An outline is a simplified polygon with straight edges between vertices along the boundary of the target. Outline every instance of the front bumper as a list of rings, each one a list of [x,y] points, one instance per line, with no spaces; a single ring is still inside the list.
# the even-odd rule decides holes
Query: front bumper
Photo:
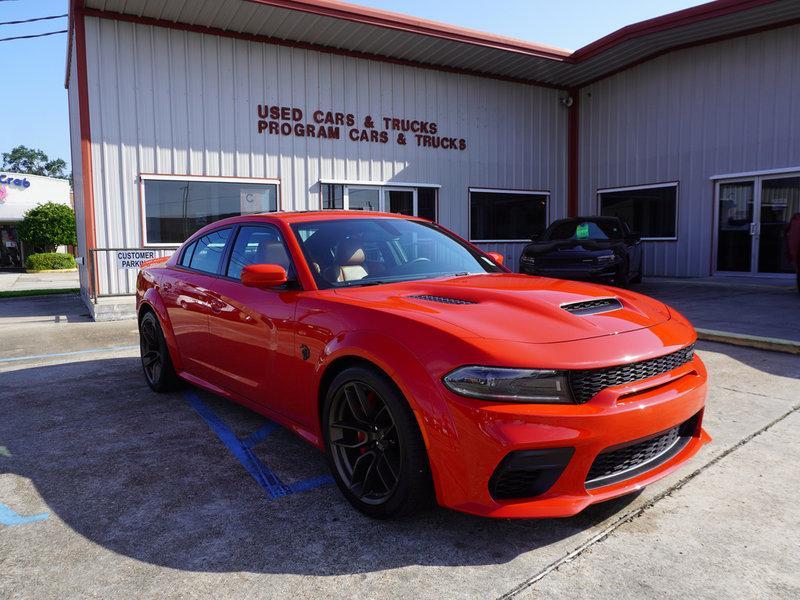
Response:
[[[467,399],[447,392],[447,398],[457,431],[458,442],[449,457],[447,471],[437,473],[437,498],[442,505],[461,511],[484,516],[511,518],[535,518],[574,516],[589,505],[633,492],[667,475],[692,457],[711,437],[701,428],[706,395],[706,372],[701,360],[696,356],[689,363],[656,377],[607,388],[583,405],[559,405],[505,404]],[[605,485],[587,485],[587,476],[597,456],[609,449],[664,432],[689,421],[693,428],[681,449],[650,468],[631,472],[631,476]],[[569,449],[566,465],[546,491],[533,497],[520,499],[498,499],[490,494],[490,481],[498,466],[513,451]]]
[[[561,279],[586,280],[604,280],[613,278],[617,275],[619,268],[619,263],[615,261],[610,263],[600,264],[583,264],[554,266],[546,265],[539,265],[531,266],[521,262],[520,265],[520,273],[525,274]]]

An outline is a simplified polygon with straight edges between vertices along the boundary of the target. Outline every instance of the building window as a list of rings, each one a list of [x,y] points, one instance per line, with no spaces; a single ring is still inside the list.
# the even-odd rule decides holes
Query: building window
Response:
[[[215,221],[229,217],[264,212],[275,212],[278,208],[278,182],[253,179],[229,179],[171,176],[142,176],[142,201],[144,229],[144,240],[146,245],[173,245],[182,243],[197,230]]]
[[[678,182],[673,183],[598,190],[600,215],[618,217],[627,222],[632,231],[639,233],[643,239],[656,240],[677,240],[677,198]]]
[[[549,192],[483,189],[470,188],[469,192],[470,202],[470,240],[480,242],[515,241],[529,241],[532,235],[539,234],[547,227]]]
[[[364,184],[328,183],[321,183],[321,210],[335,210],[339,209],[352,210],[376,211],[422,217],[432,221],[437,221],[438,188],[433,186],[373,186]]]

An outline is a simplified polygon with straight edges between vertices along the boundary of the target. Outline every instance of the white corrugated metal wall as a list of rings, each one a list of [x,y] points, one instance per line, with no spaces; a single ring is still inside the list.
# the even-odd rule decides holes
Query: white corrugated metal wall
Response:
[[[439,221],[467,238],[469,211],[467,187],[544,190],[551,192],[551,219],[564,216],[566,179],[566,114],[556,90],[290,48],[88,17],[86,30],[97,240],[98,247],[136,247],[142,245],[138,173],[180,174],[280,178],[283,210],[319,208],[319,180],[326,179],[440,184]],[[352,112],[360,123],[368,114],[377,119],[386,116],[436,121],[440,135],[466,139],[468,146],[464,152],[384,144],[267,135],[257,133],[257,105],[264,103],[299,107],[308,115],[315,109]],[[109,261],[101,273],[101,289],[109,294],[132,290],[134,273],[116,273]],[[511,266],[516,266],[522,244],[483,245],[505,253]]]
[[[707,276],[711,270],[714,189],[710,177],[721,174],[800,166],[800,26],[794,26],[670,53],[581,89],[580,200],[582,213],[597,212],[596,190],[600,189],[679,180],[677,241],[645,242],[646,274],[665,276]]]

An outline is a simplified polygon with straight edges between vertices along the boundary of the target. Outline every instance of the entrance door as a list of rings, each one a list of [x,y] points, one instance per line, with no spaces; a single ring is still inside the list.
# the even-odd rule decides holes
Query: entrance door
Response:
[[[795,273],[793,268],[786,255],[787,234],[786,229],[793,214],[800,212],[800,175],[789,177],[784,176],[763,179],[761,183],[757,260],[759,273]]]
[[[800,212],[800,174],[785,175],[757,176],[743,179],[720,181],[717,186],[716,272],[733,274],[770,275],[794,272],[786,257],[786,228],[793,214]]]

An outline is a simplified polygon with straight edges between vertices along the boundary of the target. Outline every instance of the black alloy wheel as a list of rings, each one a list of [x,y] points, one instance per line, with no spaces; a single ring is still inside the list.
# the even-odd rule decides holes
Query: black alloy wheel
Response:
[[[346,370],[334,379],[326,397],[324,409],[324,433],[326,441],[328,462],[338,486],[353,506],[370,517],[389,518],[408,513],[430,501],[430,478],[425,448],[416,421],[405,400],[392,383],[379,373],[366,368],[355,367]]]
[[[140,342],[140,352],[143,371],[148,384],[155,392],[165,392],[173,390],[178,385],[178,379],[173,366],[159,322],[154,313],[148,311],[142,317],[139,324]]]

